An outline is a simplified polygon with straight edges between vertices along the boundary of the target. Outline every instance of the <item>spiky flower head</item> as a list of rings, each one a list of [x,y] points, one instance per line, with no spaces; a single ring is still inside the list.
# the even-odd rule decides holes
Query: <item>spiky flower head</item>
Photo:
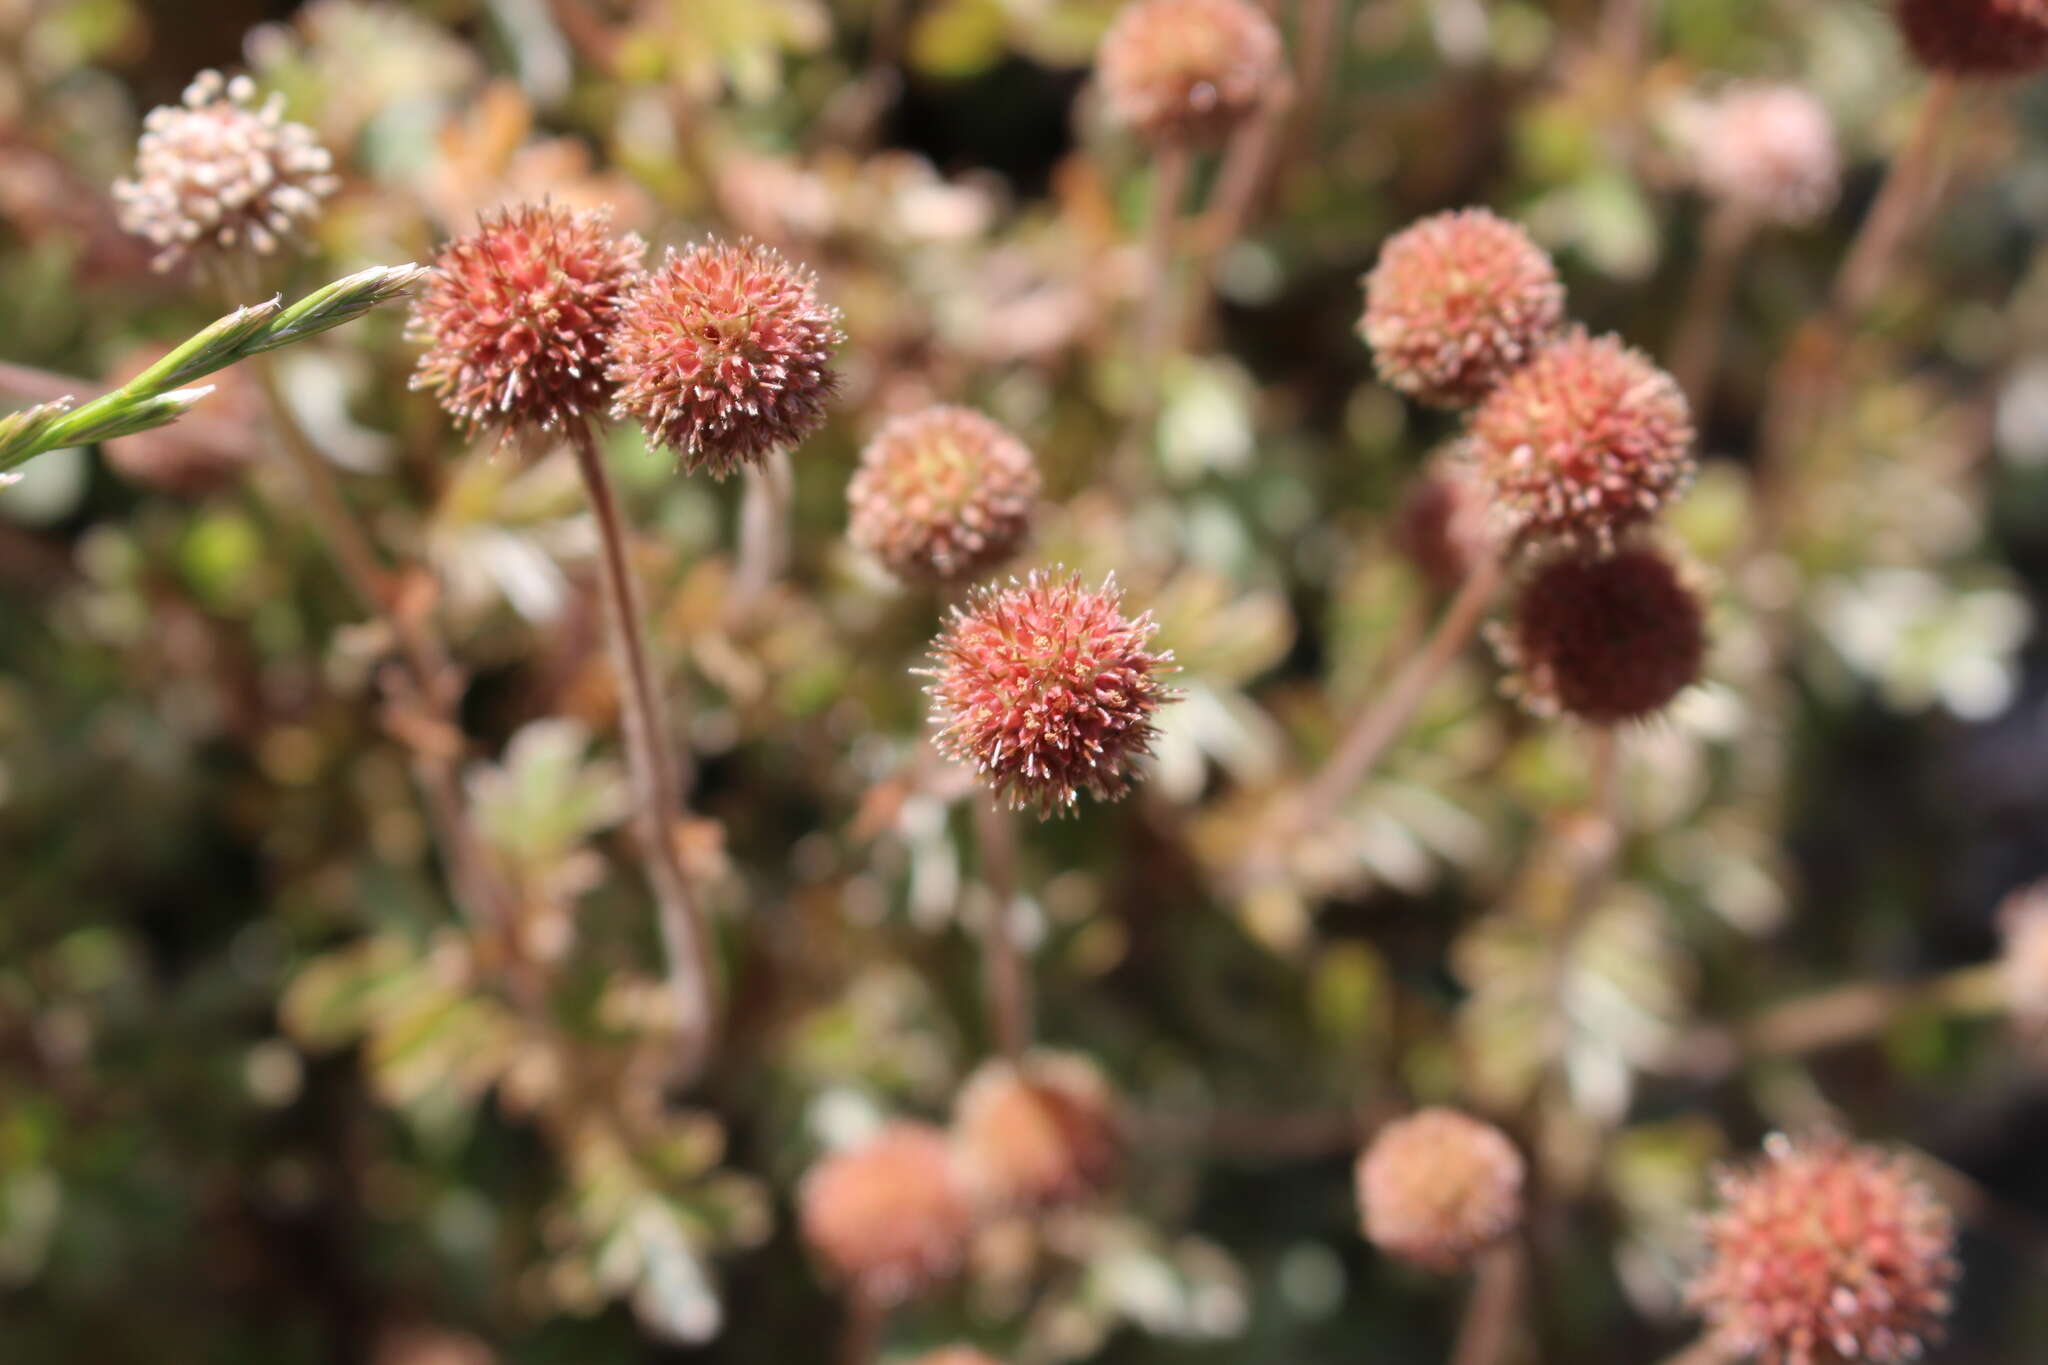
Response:
[[[867,445],[848,488],[850,539],[900,578],[915,582],[948,581],[972,576],[1005,561],[1022,543],[1041,482],[1031,450],[994,421],[966,407],[937,406],[891,419]]]
[[[2016,1020],[2029,1029],[2048,1033],[2048,882],[2038,882],[2012,893],[1999,909],[1998,921],[2003,941],[2001,969],[2007,1007]]]
[[[575,210],[549,203],[508,208],[485,218],[475,231],[447,243],[413,309],[409,335],[426,345],[411,385],[433,392],[451,415],[472,429],[488,426],[519,434],[555,430],[602,413],[611,395],[604,368],[607,344],[626,290],[639,271],[644,246],[635,235],[615,236],[604,210]]]
[[[1777,84],[1741,84],[1722,92],[1701,118],[1692,137],[1697,179],[1706,193],[1761,221],[1794,226],[1813,222],[1832,207],[1839,191],[1840,157],[1832,121],[1816,95],[1800,86]]]
[[[1522,1218],[1523,1159],[1508,1138],[1496,1127],[1449,1108],[1431,1107],[1384,1126],[1361,1155],[1356,1170],[1357,1195],[1365,1234],[1380,1250],[1428,1269],[1448,1272],[1466,1265],[1474,1255],[1512,1232]]]
[[[282,95],[274,93],[259,104],[256,85],[245,74],[230,80],[209,69],[189,83],[178,105],[159,106],[146,116],[138,144],[134,178],[116,182],[112,190],[122,228],[149,240],[157,249],[153,267],[165,271],[198,253],[271,252],[319,212],[320,202],[339,187],[330,155],[307,126],[284,121]]]
[[[1014,1062],[1001,1058],[984,1063],[969,1079],[956,1101],[951,1132],[969,1187],[984,1207],[1002,1210],[1037,1210],[1091,1199],[1107,1191],[1118,1176],[1122,1144],[1115,1097],[1099,1070],[1082,1056],[1045,1053]]]
[[[1898,18],[1908,46],[1918,61],[1932,70],[1979,79],[2017,78],[2048,67],[2048,0],[1898,0]]]
[[[674,448],[684,469],[722,479],[776,450],[794,447],[820,426],[838,380],[830,367],[832,350],[843,341],[838,310],[819,301],[815,274],[763,244],[710,241],[668,254],[662,266],[637,286],[625,302],[610,354],[609,376],[617,386],[614,416],[638,420],[654,443]]]
[[[1357,330],[1373,351],[1378,374],[1387,385],[1433,406],[1462,409],[1480,400],[1562,325],[1566,295],[1550,256],[1517,225],[1482,209],[1473,208],[1426,217],[1389,239],[1364,283],[1366,305]]]
[[[1489,495],[1502,536],[1517,545],[1547,539],[1594,546],[1611,545],[1616,533],[1650,518],[1682,491],[1692,477],[1694,431],[1689,405],[1677,383],[1642,354],[1612,336],[1594,338],[1576,327],[1540,349],[1530,362],[1504,379],[1472,413],[1464,447]]]
[[[1134,0],[1119,13],[1102,38],[1097,55],[1098,74],[1112,116],[1150,141],[1199,145],[1219,141],[1259,108],[1284,80],[1282,40],[1268,15],[1246,0]]]
[[[1121,612],[1121,593],[1112,576],[1100,589],[1086,588],[1078,576],[1057,569],[985,588],[953,613],[933,647],[928,692],[940,751],[975,767],[997,798],[1018,809],[1035,808],[1042,818],[1071,810],[1083,790],[1102,800],[1118,800],[1129,790],[1131,764],[1149,751],[1156,708],[1176,695],[1160,681],[1173,656],[1145,648],[1156,628],[1148,612],[1132,620]]]
[[[1451,590],[1462,584],[1481,560],[1497,552],[1488,499],[1466,462],[1453,455],[1433,459],[1412,481],[1394,515],[1391,530],[1391,542],[1438,590]]]
[[[1731,1353],[1770,1365],[1891,1365],[1920,1359],[1927,1343],[1938,1337],[1958,1274],[1951,1214],[1899,1155],[1830,1135],[1801,1140],[1773,1134],[1757,1163],[1724,1173],[1719,1180],[1719,1207],[1705,1225],[1710,1261],[1687,1292],[1713,1337]]]
[[[855,1293],[882,1307],[911,1300],[953,1274],[963,1261],[973,1224],[972,1209],[945,1133],[932,1125],[900,1120],[860,1145],[828,1156],[806,1174],[799,1190],[799,1219],[804,1240],[827,1267]]]
[[[1507,620],[1490,635],[1509,673],[1508,690],[1537,715],[1566,714],[1594,724],[1611,725],[1645,718],[1658,712],[1701,676],[1706,649],[1705,609],[1701,596],[1670,558],[1649,544],[1630,544],[1607,554],[1554,556],[1536,565],[1525,579]]]

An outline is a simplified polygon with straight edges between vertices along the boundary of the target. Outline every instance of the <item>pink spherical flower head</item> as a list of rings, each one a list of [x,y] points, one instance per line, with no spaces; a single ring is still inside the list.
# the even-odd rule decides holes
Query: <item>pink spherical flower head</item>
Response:
[[[1486,557],[1497,553],[1487,496],[1465,461],[1453,456],[1436,458],[1415,476],[1396,510],[1390,530],[1391,543],[1440,591],[1456,590]]]
[[[799,444],[821,426],[838,378],[829,366],[833,349],[843,341],[838,310],[819,301],[815,274],[759,243],[730,244],[714,240],[668,255],[662,266],[637,286],[626,300],[612,344],[608,374],[617,389],[613,414],[638,421],[653,442],[674,449],[684,469],[721,479],[775,451]]]
[[[1609,546],[1618,532],[1647,520],[1683,490],[1692,476],[1694,431],[1689,405],[1674,379],[1613,336],[1595,338],[1576,328],[1541,348],[1525,366],[1506,377],[1472,413],[1464,447],[1488,493],[1504,537],[1515,544],[1554,539],[1589,546]]]
[[[1145,648],[1156,628],[1148,614],[1127,619],[1113,577],[1099,589],[1086,588],[1077,576],[1055,571],[981,590],[965,608],[956,608],[933,648],[929,688],[938,745],[948,756],[973,765],[997,797],[1015,808],[1035,808],[1042,818],[1071,810],[1083,790],[1102,800],[1118,800],[1130,787],[1129,768],[1150,749],[1158,706],[1176,695],[1161,682],[1172,656]]]
[[[1564,319],[1565,293],[1550,256],[1518,226],[1480,208],[1426,217],[1388,240],[1364,284],[1366,301],[1358,330],[1373,352],[1378,373],[1386,384],[1434,407],[1461,408],[1477,402],[1557,330]]]
[[[1766,1142],[1762,1160],[1720,1178],[1719,1208],[1705,1225],[1710,1261],[1688,1290],[1689,1300],[1705,1317],[1709,1330],[1731,1353],[1770,1365],[1895,1365],[1920,1359],[1927,1344],[1939,1336],[1958,1274],[1951,1215],[1901,1157],[1831,1136],[1798,1141],[1776,1134]]]
[[[1356,1174],[1357,1195],[1366,1236],[1382,1251],[1428,1269],[1447,1272],[1463,1267],[1478,1253],[1513,1231],[1522,1218],[1523,1159],[1508,1138],[1495,1127],[1452,1109],[1428,1108],[1383,1127],[1359,1159]]]
[[[1247,0],[1135,0],[1120,12],[1101,40],[1096,65],[1111,115],[1150,141],[1204,144],[1217,142],[1250,116],[1284,79],[1282,42],[1269,16]]]
[[[1064,1054],[1037,1054],[1017,1062],[1001,1058],[984,1063],[969,1079],[956,1102],[952,1127],[954,1143],[971,1190],[983,1206],[1001,1211],[1038,1210],[1096,1199],[1113,1185],[1121,1163],[1122,1139],[1114,1095],[1098,1069],[1083,1057]]]
[[[805,1176],[799,1191],[799,1219],[804,1240],[827,1267],[855,1293],[880,1306],[892,1306],[914,1298],[951,1276],[963,1262],[973,1225],[972,1210],[944,1131],[926,1123],[896,1122],[862,1145],[826,1157]]]
[[[1032,451],[994,421],[966,407],[938,406],[894,418],[868,443],[848,488],[850,539],[901,579],[914,582],[950,581],[971,576],[1005,561],[1022,543],[1041,484]]]
[[[1694,142],[1697,178],[1706,193],[1760,221],[1795,226],[1813,222],[1833,206],[1839,189],[1840,156],[1831,119],[1817,97],[1800,86],[1744,84],[1723,92],[1701,119]]]
[[[1611,725],[1644,719],[1660,711],[1701,676],[1707,646],[1706,611],[1700,595],[1671,560],[1652,546],[1628,545],[1610,554],[1558,555],[1536,566],[1528,575],[1506,621],[1490,635],[1509,673],[1508,690],[1538,716],[1569,715],[1594,724]]]
[[[1968,78],[1993,79],[2023,76],[2048,67],[2048,0],[1899,0],[1898,19],[1910,50],[1929,69]]]
[[[180,104],[152,109],[138,144],[134,178],[117,182],[112,191],[122,228],[147,238],[158,250],[153,266],[166,271],[196,253],[271,252],[318,213],[321,202],[339,187],[330,156],[307,126],[284,121],[282,94],[258,103],[256,87],[247,75],[228,80],[212,70],[201,72],[184,91]]]
[[[513,207],[486,217],[476,230],[447,243],[413,309],[409,334],[425,346],[411,385],[435,393],[445,410],[469,428],[496,427],[508,434],[551,432],[602,413],[611,398],[603,363],[625,291],[638,273],[644,248],[637,236],[614,236],[606,213],[544,204]]]

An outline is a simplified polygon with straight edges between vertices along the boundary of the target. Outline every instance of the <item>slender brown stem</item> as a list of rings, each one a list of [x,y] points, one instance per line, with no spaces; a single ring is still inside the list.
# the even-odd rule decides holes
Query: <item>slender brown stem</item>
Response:
[[[1937,74],[1929,87],[1908,143],[1892,166],[1838,276],[1833,299],[1834,309],[1842,325],[1852,325],[1868,308],[1890,272],[1897,255],[1924,215],[1928,189],[1935,177],[1941,140],[1960,87],[1953,75]]]
[[[1526,1280],[1522,1246],[1511,1239],[1481,1253],[1475,1264],[1475,1281],[1451,1358],[1451,1365],[1498,1365],[1507,1352],[1521,1308]]]
[[[838,1354],[838,1365],[876,1365],[887,1325],[887,1312],[872,1296],[855,1291],[847,1296]]]
[[[1367,779],[1387,748],[1401,735],[1433,685],[1463,650],[1484,618],[1504,578],[1500,560],[1488,557],[1473,567],[1421,651],[1409,660],[1384,694],[1353,721],[1330,759],[1309,785],[1291,822],[1294,832],[1306,835],[1321,826],[1345,798]]]
[[[1960,90],[1953,77],[1937,74],[1923,100],[1913,132],[1889,172],[1838,273],[1827,311],[1801,328],[1774,369],[1761,420],[1755,475],[1759,484],[1757,530],[1761,544],[1773,544],[1786,518],[1786,469],[1794,453],[1804,445],[1816,421],[1831,404],[1840,382],[1839,368],[1849,335],[1874,301],[1903,247],[1926,212],[1929,187],[1934,182],[1942,135]]]
[[[273,357],[266,352],[245,361],[264,395],[278,440],[299,479],[307,499],[304,510],[327,545],[348,584],[364,608],[391,623],[396,639],[406,638],[395,622],[386,575],[377,553],[342,492],[331,465],[299,425],[278,377]]]
[[[985,919],[981,927],[984,964],[984,988],[992,1038],[1003,1055],[1015,1061],[1029,1049],[1034,1030],[1029,966],[1014,936],[1012,915],[1015,897],[1017,851],[1016,814],[984,798],[975,798],[974,805],[983,884],[988,897]]]
[[[1123,447],[1118,463],[1120,472],[1133,486],[1142,481],[1145,455],[1159,407],[1160,377],[1175,330],[1175,260],[1179,221],[1192,170],[1192,151],[1183,141],[1168,141],[1157,149],[1144,247],[1144,278],[1134,355],[1133,398]]]
[[[677,1072],[685,1083],[699,1074],[716,1044],[718,1008],[713,936],[707,917],[692,892],[677,843],[681,817],[679,772],[644,631],[644,612],[628,556],[627,531],[613,485],[592,429],[579,423],[571,428],[572,444],[598,526],[602,591],[620,693],[623,740],[634,794],[634,830],[655,901],[681,1043]]]
[[[1721,203],[1710,215],[1704,229],[1701,255],[1692,275],[1670,350],[1670,371],[1692,403],[1696,420],[1705,413],[1719,357],[1738,261],[1754,233],[1754,218],[1734,203]]]
[[[739,555],[728,606],[728,620],[741,621],[758,604],[765,593],[787,570],[790,543],[789,532],[794,479],[788,452],[776,449],[759,464],[747,467],[740,514]]]
[[[515,957],[516,896],[494,869],[486,843],[473,822],[461,785],[462,740],[458,713],[463,682],[443,646],[418,613],[404,610],[382,586],[387,579],[376,550],[337,485],[330,464],[297,418],[267,353],[248,360],[264,399],[272,431],[302,477],[314,526],[365,610],[379,618],[390,636],[402,667],[393,690],[395,704],[404,707],[420,742],[409,743],[413,768],[460,907],[481,925],[501,936],[500,950]]]

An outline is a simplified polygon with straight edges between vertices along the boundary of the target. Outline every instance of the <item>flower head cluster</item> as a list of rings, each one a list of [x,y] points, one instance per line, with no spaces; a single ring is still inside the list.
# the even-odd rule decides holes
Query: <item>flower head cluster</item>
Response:
[[[1134,0],[1120,12],[1101,40],[1096,64],[1111,114],[1150,141],[1204,144],[1219,140],[1257,110],[1283,79],[1281,38],[1268,15],[1247,0]]]
[[[1383,382],[1419,400],[1440,407],[1465,407],[1477,402],[1561,326],[1566,295],[1550,257],[1520,227],[1480,208],[1426,217],[1386,241],[1375,269],[1364,280],[1366,303],[1358,331],[1371,348]]]
[[[445,245],[433,275],[414,306],[410,335],[425,344],[412,387],[433,391],[448,412],[471,427],[496,426],[509,432],[550,431],[602,413],[611,393],[604,372],[606,350],[626,289],[638,274],[643,247],[637,236],[614,236],[604,212],[547,205],[513,207],[485,219],[476,230]]]
[[[1361,1155],[1356,1170],[1357,1194],[1366,1237],[1383,1251],[1429,1269],[1448,1271],[1462,1267],[1477,1253],[1511,1232],[1521,1221],[1525,1163],[1510,1141],[1495,1127],[1447,1108],[1429,1108],[1385,1126]]]
[[[850,537],[854,544],[876,556],[896,577],[912,581],[945,581],[971,576],[1006,560],[1022,541],[1041,482],[1031,450],[992,420],[968,408],[940,405],[893,419],[868,444],[848,488]]]
[[[1086,1200],[1107,1191],[1117,1175],[1122,1147],[1113,1094],[1098,1069],[1079,1056],[1046,1054],[1015,1063],[1000,1059],[985,1064],[967,1081],[956,1103],[951,1131],[971,1190],[986,1209],[1030,1210]]]
[[[798,1194],[802,1236],[815,1254],[855,1293],[880,1306],[894,1305],[912,1299],[955,1273],[964,1258],[973,1223],[972,1210],[946,1134],[932,1125],[897,1121],[863,1145],[828,1156],[805,1176]]]
[[[815,275],[766,246],[750,242],[734,245],[714,240],[673,253],[626,298],[612,342],[608,375],[616,387],[614,416],[638,420],[652,441],[675,449],[685,469],[724,478],[743,466],[799,443],[820,426],[837,381],[830,364],[833,349],[843,341],[838,311],[819,300]]]
[[[1950,1309],[1952,1287],[1958,1275],[1951,1216],[1900,1156],[1831,1136],[1801,1141],[1774,1134],[1759,1162],[1721,1177],[1718,1209],[1705,1226],[1711,1259],[1688,1292],[1715,1338],[1732,1354],[1755,1357],[1766,1365],[1890,1365],[1919,1359]]]
[[[1542,715],[1567,714],[1595,724],[1609,725],[1645,718],[1659,711],[1701,676],[1706,648],[1705,610],[1700,596],[1667,556],[1645,544],[1629,544],[1609,554],[1560,555],[1536,564],[1523,584],[1508,621],[1492,637],[1510,673],[1509,687],[1531,711]]]
[[[249,250],[266,255],[317,213],[321,202],[338,187],[330,155],[308,127],[283,120],[283,96],[274,93],[259,105],[255,83],[243,75],[230,80],[209,69],[192,80],[178,105],[157,107],[145,119],[133,178],[117,182],[112,189],[123,229],[146,238],[159,250],[153,262],[159,270],[170,269],[196,252]]]
[[[1967,77],[1992,79],[2025,75],[2048,67],[2048,0],[1898,0],[1898,20],[1913,56],[1930,69]]]
[[[1615,533],[1650,518],[1687,485],[1692,475],[1694,430],[1689,406],[1676,381],[1640,353],[1611,336],[1595,338],[1575,328],[1539,350],[1530,362],[1504,379],[1472,413],[1465,446],[1493,504],[1502,532],[1511,541],[1557,540],[1596,547],[1611,544]]]
[[[1699,185],[1710,195],[1760,220],[1794,226],[1812,222],[1832,208],[1839,190],[1840,154],[1828,111],[1811,92],[1793,85],[1745,84],[1726,90],[1702,117],[1693,141]]]
[[[1160,681],[1172,658],[1145,648],[1156,628],[1147,614],[1127,619],[1113,578],[1098,589],[1087,588],[1075,574],[1033,572],[1025,582],[986,588],[953,614],[932,649],[929,688],[938,745],[950,757],[973,764],[998,797],[1016,808],[1035,807],[1042,818],[1072,808],[1083,790],[1102,800],[1117,800],[1129,790],[1129,767],[1149,750],[1156,708],[1175,694]]]

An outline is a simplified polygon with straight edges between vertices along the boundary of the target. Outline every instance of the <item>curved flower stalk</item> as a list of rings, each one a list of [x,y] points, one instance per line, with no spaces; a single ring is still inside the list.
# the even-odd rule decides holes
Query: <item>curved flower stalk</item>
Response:
[[[194,382],[247,358],[272,351],[352,321],[379,305],[407,295],[428,272],[410,263],[399,266],[370,268],[331,283],[286,307],[279,298],[240,308],[212,324],[121,387],[74,409],[72,398],[58,399],[0,418],[0,476],[50,450],[108,440],[163,426],[180,419],[211,392],[211,386],[193,387]]]

